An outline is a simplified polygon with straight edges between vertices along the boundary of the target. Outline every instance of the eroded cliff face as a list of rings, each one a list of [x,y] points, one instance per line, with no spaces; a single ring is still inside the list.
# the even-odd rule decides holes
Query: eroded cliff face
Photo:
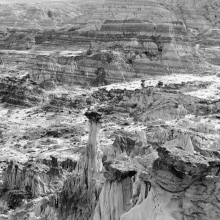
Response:
[[[91,54],[84,50],[76,51],[69,51],[57,52],[51,51],[43,52],[11,51],[3,50],[1,56],[2,68],[2,73],[6,73],[12,68],[25,72],[28,72],[31,80],[48,90],[60,85],[66,85],[71,86],[75,85],[92,86],[96,87],[106,85],[113,83],[122,82],[126,80],[130,80],[134,78],[134,72],[131,65],[127,63],[123,54],[115,52],[103,50],[95,52]]]
[[[52,157],[50,161],[42,159],[42,152],[38,160],[40,170],[31,162],[18,164],[10,163],[6,167],[2,175],[3,196],[1,200],[6,214],[9,208],[16,209],[8,215],[10,219],[16,219],[17,215],[21,219],[41,218],[46,219],[88,219],[97,220],[106,219],[111,220],[144,219],[157,220],[176,219],[193,219],[199,215],[201,219],[215,219],[219,216],[217,205],[218,198],[219,160],[219,134],[220,128],[218,120],[219,99],[208,100],[185,94],[177,91],[188,85],[194,91],[198,85],[197,81],[174,84],[170,83],[162,84],[160,80],[155,85],[147,86],[147,82],[139,81],[131,84],[109,86],[101,88],[87,94],[86,99],[92,109],[96,108],[99,112],[92,110],[86,112],[89,122],[89,137],[85,148],[80,151],[77,161],[69,160],[62,162]],[[40,143],[38,139],[46,135],[58,138],[60,143],[63,136],[69,139],[71,132],[83,134],[75,128],[71,131],[64,127],[52,127],[43,130],[29,131],[22,135],[26,138],[33,138]],[[54,140],[41,140],[42,144],[48,144],[52,148]],[[74,142],[79,142],[78,138],[73,138]],[[210,82],[205,85],[210,87]]]
[[[99,132],[101,125],[101,115],[96,112],[91,112],[87,111],[85,115],[89,118],[89,136],[86,149],[82,154],[77,164],[71,169],[66,169],[70,167],[67,161],[60,163],[58,163],[57,159],[53,158],[51,162],[46,163],[47,165],[42,166],[51,168],[44,174],[37,168],[37,174],[28,174],[25,172],[27,168],[23,171],[21,176],[15,168],[15,171],[11,172],[11,168],[9,165],[3,176],[4,189],[9,189],[16,186],[20,191],[31,192],[32,200],[40,196],[44,197],[35,202],[36,205],[29,203],[29,209],[25,212],[27,204],[17,204],[21,207],[9,217],[12,219],[19,215],[21,219],[31,219],[31,217],[40,218],[51,219],[92,219],[100,192],[103,184],[101,172],[102,168],[101,157],[101,151],[98,138]],[[12,181],[14,177],[17,182],[17,184]],[[45,164],[45,160],[40,162]],[[30,175],[31,179],[27,180]]]
[[[26,6],[17,4],[13,7],[9,5],[3,5],[1,12],[3,17],[0,36],[0,48],[5,50],[46,51],[64,51],[58,55],[47,53],[42,56],[33,56],[35,52],[27,53],[28,64],[24,63],[27,69],[33,66],[35,78],[41,77],[58,78],[63,82],[73,84],[83,84],[84,80],[90,85],[100,85],[154,75],[164,75],[170,73],[210,73],[215,74],[219,72],[219,48],[219,28],[218,1],[202,1],[198,3],[190,0],[178,1],[136,1],[106,1],[97,2],[91,1],[75,1],[71,3],[31,4]],[[77,62],[70,51],[80,51],[84,51],[84,54],[77,57]],[[15,13],[19,14],[15,22],[10,19]],[[15,58],[19,65],[21,54]],[[14,28],[5,29],[5,25]],[[33,18],[27,15],[33,13]],[[9,21],[4,24],[4,20]],[[24,16],[20,17],[23,12]],[[65,52],[69,51],[69,55]]]
[[[29,81],[29,76],[28,74],[24,74],[19,76],[7,74],[8,75],[1,75],[0,82],[0,91],[1,101],[17,105],[26,106],[32,106],[37,104],[41,102],[43,92],[41,88],[30,82]]]
[[[92,218],[102,183],[101,182],[101,177],[100,173],[102,169],[101,156],[101,151],[98,138],[99,136],[99,131],[101,127],[101,115],[96,112],[86,112],[86,116],[89,120],[89,136],[87,146],[85,152],[81,157],[74,174],[64,183],[64,186],[61,192],[59,203],[60,207],[60,219],[92,219]]]
[[[158,148],[159,157],[153,164],[152,174],[149,178],[151,181],[152,187],[146,199],[141,204],[136,206],[126,213],[121,218],[122,220],[139,219],[137,220],[146,219],[159,219],[163,220],[170,219],[176,220],[183,219],[193,219],[197,218],[204,219],[214,219],[219,218],[218,198],[219,194],[219,178],[218,174],[219,166],[219,159],[206,158],[196,153],[185,152],[177,148],[170,149],[162,148]]]
[[[194,219],[198,217],[202,219],[214,219],[219,218],[218,204],[219,159],[218,149],[219,135],[219,129],[216,127],[212,129],[208,126],[202,127],[207,114],[203,113],[195,118],[191,115],[197,115],[198,111],[188,111],[184,114],[177,114],[179,118],[167,117],[167,114],[163,115],[158,114],[158,118],[149,118],[149,121],[145,121],[147,128],[144,129],[126,138],[125,134],[122,130],[123,138],[119,136],[111,149],[104,158],[103,164],[110,166],[114,161],[109,161],[105,158],[114,158],[118,153],[121,161],[131,160],[135,166],[137,173],[132,181],[133,185],[133,194],[126,193],[131,202],[126,211],[120,211],[119,204],[116,208],[110,204],[117,204],[115,194],[110,198],[114,198],[115,203],[111,202],[105,194],[100,194],[99,204],[96,210],[100,213],[105,213],[105,215],[98,215],[93,219],[124,219],[122,220],[136,219],[140,220],[145,219],[160,220],[173,219],[177,220],[182,219]],[[113,89],[100,94],[102,102],[105,101],[104,109],[111,115],[116,113],[109,108],[107,100],[112,100],[109,95],[114,93],[114,102],[117,103],[116,99],[123,100],[126,96],[130,103],[123,102],[123,108],[117,108],[117,112],[123,112],[123,115],[117,117],[129,116],[124,112],[130,112],[128,108],[134,99],[139,93],[137,89],[129,92],[134,96],[129,96],[126,90]],[[139,97],[139,103],[144,104],[141,107],[137,104],[133,107],[132,116],[135,116],[135,110],[149,108]],[[202,105],[205,104],[204,99],[201,106],[199,105],[200,110],[210,109]],[[186,101],[190,102],[197,99],[188,96]],[[122,194],[120,197],[122,206],[123,200],[128,198]],[[108,192],[107,184],[103,189],[103,192]],[[171,115],[174,115],[172,108],[168,108]],[[106,179],[113,176],[114,171],[112,175],[104,175]],[[123,95],[119,99],[117,96],[121,91]],[[164,100],[167,92],[163,91]],[[187,103],[182,104],[187,110]],[[179,96],[178,103],[183,100]],[[197,108],[195,103],[191,106]],[[213,123],[210,118],[210,125]],[[129,182],[126,187],[129,189]],[[158,156],[154,150],[152,149],[156,149]],[[127,163],[127,168],[129,171],[129,166]],[[145,97],[142,93],[141,98]],[[207,131],[208,127],[212,130]],[[123,187],[120,191],[124,192]],[[213,112],[208,114],[217,114]],[[123,151],[124,155],[120,156]],[[112,190],[115,189],[112,185]],[[195,126],[195,120],[197,125]]]
[[[0,219],[19,220],[89,220],[189,220],[193,219],[212,220],[219,219],[219,187],[220,145],[219,56],[219,4],[217,0],[195,2],[191,0],[118,1],[108,0],[96,2],[84,0],[66,3],[24,4],[5,5],[0,8],[0,169]],[[191,73],[198,73],[197,77]]]

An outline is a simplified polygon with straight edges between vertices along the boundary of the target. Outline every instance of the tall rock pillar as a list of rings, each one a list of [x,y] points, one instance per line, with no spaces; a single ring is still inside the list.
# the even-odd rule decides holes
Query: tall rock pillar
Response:
[[[63,189],[61,193],[61,203],[60,207],[61,212],[61,216],[60,220],[68,220],[72,219],[77,220],[89,220],[93,218],[94,211],[97,204],[102,185],[99,180],[101,179],[101,175],[98,173],[101,169],[102,164],[100,155],[100,151],[98,141],[99,132],[101,127],[101,114],[93,111],[88,111],[84,114],[89,120],[89,136],[87,146],[84,154],[82,154],[80,159],[72,176],[65,181]]]
[[[102,163],[101,158],[99,159],[100,150],[99,147],[99,140],[98,140],[100,128],[101,128],[101,115],[98,113],[89,111],[85,113],[85,115],[89,120],[89,136],[86,151],[86,162],[85,168],[86,178],[88,182],[88,189],[89,191],[93,191],[95,187],[96,180],[100,179],[98,174],[101,169]]]

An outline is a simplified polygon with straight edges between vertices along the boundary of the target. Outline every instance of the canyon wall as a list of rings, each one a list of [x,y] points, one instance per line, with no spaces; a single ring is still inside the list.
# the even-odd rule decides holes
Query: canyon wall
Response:
[[[67,161],[63,164],[59,160],[52,157],[51,161],[43,160],[38,160],[39,168],[35,166],[33,162],[28,162],[24,164],[18,164],[11,162],[5,167],[2,177],[3,196],[0,200],[0,204],[4,203],[5,211],[10,207],[14,209],[9,216],[13,220],[19,216],[21,220],[25,219],[41,218],[49,220],[64,219],[121,220],[138,219],[163,220],[170,219],[179,220],[184,218],[188,220],[198,217],[202,219],[215,219],[219,217],[218,203],[219,187],[219,138],[220,128],[215,117],[219,112],[219,100],[206,100],[177,92],[173,85],[167,85],[146,86],[139,83],[137,88],[128,87],[124,88],[120,86],[100,88],[87,95],[86,100],[90,100],[90,109],[84,114],[88,119],[89,130],[87,145],[81,152],[78,160],[74,162]],[[100,133],[102,138],[106,131],[109,137],[103,140],[98,138]],[[109,123],[119,126],[118,129],[112,128]],[[121,123],[126,117],[127,122],[122,125]],[[114,141],[108,143],[108,138]],[[134,120],[131,124],[128,120]]]
[[[9,4],[1,8],[2,18],[0,37],[0,50],[20,50],[31,51],[26,53],[27,61],[24,68],[28,69],[33,66],[33,73],[36,78],[44,74],[53,78],[63,78],[62,81],[72,84],[82,83],[85,79],[89,85],[93,85],[94,81],[98,81],[98,85],[124,81],[147,76],[164,75],[170,73],[210,73],[214,74],[219,71],[218,58],[219,51],[217,47],[219,43],[219,17],[217,1],[204,1],[197,3],[193,1],[143,1],[108,1],[96,2],[88,1],[68,3],[52,3],[49,10],[48,5],[30,4],[25,9],[24,5],[15,4],[13,9]],[[11,52],[10,56],[16,61],[18,66],[24,64],[21,60],[22,55]],[[20,10],[21,11],[16,22],[9,21],[12,16]],[[71,56],[71,51],[83,51],[83,56]],[[42,56],[35,56],[36,51],[50,51]],[[35,15],[31,18],[19,17],[21,13]],[[48,18],[53,23],[47,24],[44,17],[53,16]],[[64,52],[59,54],[51,52],[60,50]],[[4,25],[11,28],[5,29]],[[22,19],[32,24],[26,23]],[[46,28],[41,24],[46,24]],[[1,59],[5,59],[3,54]],[[105,80],[100,80],[104,76]]]
[[[198,155],[176,149],[158,148],[159,158],[154,162],[153,166],[152,187],[146,199],[141,204],[134,207],[128,212],[121,216],[120,220],[125,220],[136,219],[140,220],[144,219],[155,220],[161,220],[170,219],[174,220],[187,219],[215,219],[219,218],[218,196],[219,196],[219,183],[218,168],[219,160],[213,160],[202,157]]]
[[[38,219],[51,220],[190,220],[196,219],[209,220],[219,219],[219,208],[220,126],[219,73],[220,13],[218,0],[203,0],[198,2],[191,0],[126,0],[80,1],[76,0],[70,3],[58,2],[38,4],[4,4],[0,9],[0,142],[0,218],[11,220],[34,220]]]

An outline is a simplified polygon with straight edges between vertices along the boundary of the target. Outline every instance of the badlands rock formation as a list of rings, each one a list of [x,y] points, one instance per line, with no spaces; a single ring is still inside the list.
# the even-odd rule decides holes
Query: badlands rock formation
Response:
[[[3,4],[0,9],[0,50],[20,50],[1,54],[3,66],[7,66],[14,62],[21,68],[33,73],[36,80],[44,75],[48,79],[55,79],[62,83],[80,84],[101,85],[152,75],[162,75],[172,73],[197,73],[208,72],[214,74],[219,73],[219,4],[217,0],[196,2],[191,0],[177,1],[162,1],[158,0],[150,1],[109,1],[76,1],[70,2],[58,2],[38,4]],[[77,56],[76,50],[80,52]],[[43,53],[38,51],[48,51]]]
[[[55,2],[1,4],[0,0],[0,220],[184,220],[216,220],[220,218],[219,204],[220,196],[220,80],[219,76],[220,46],[220,5],[218,0],[204,0],[200,1],[186,0],[120,0],[107,0],[97,1],[93,0],[53,1]]]

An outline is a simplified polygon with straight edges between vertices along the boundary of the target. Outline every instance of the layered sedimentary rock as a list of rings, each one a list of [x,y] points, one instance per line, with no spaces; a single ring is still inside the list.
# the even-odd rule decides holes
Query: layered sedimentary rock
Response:
[[[72,95],[68,90],[59,88],[59,86],[64,85],[83,84],[81,75],[83,74],[78,70],[79,76],[77,77],[77,73],[72,72],[66,69],[66,73],[64,72],[62,67],[55,63],[53,59],[39,55],[15,52],[9,52],[4,51],[1,59],[2,67],[0,64],[0,82],[1,86],[0,91],[0,97],[2,102],[24,106],[35,106],[41,103],[45,109],[50,108],[57,108],[57,109],[81,107],[86,105],[86,96],[84,92]],[[97,81],[91,77],[86,77],[88,82],[83,85],[102,85],[106,83],[105,76],[98,81]],[[75,61],[68,66],[71,70],[71,65],[76,65]],[[94,76],[98,78],[99,74]]]
[[[177,1],[173,2],[149,1],[122,1],[119,3],[116,1],[105,1],[97,3],[91,1],[67,3],[51,3],[50,8],[48,3],[44,6],[38,4],[34,5],[30,5],[25,9],[23,5],[15,5],[14,9],[9,6],[5,6],[2,10],[3,15],[7,20],[7,15],[11,16],[17,10],[23,10],[27,10],[26,15],[34,12],[34,16],[24,20],[33,23],[24,25],[28,28],[21,28],[20,22],[23,18],[19,17],[14,29],[2,30],[0,36],[0,49],[6,49],[29,50],[29,49],[50,51],[59,49],[63,50],[88,50],[89,54],[83,57],[83,60],[78,63],[73,62],[73,58],[67,59],[62,56],[57,58],[50,57],[45,57],[34,63],[36,76],[42,73],[49,73],[51,69],[59,75],[64,71],[66,76],[66,81],[74,84],[80,79],[87,79],[88,74],[91,79],[96,79],[97,72],[101,71],[100,68],[104,69],[102,74],[113,80],[109,80],[110,83],[149,75],[163,75],[172,72],[182,73],[189,72],[198,73],[213,69],[215,72],[218,65],[218,41],[219,33],[218,28],[219,20],[217,3],[204,1],[199,3],[191,1]],[[54,17],[48,19],[53,23],[48,24],[51,28],[54,21],[58,28],[61,23],[68,24],[69,21],[73,26],[60,29],[41,30],[44,17],[50,15]],[[96,56],[97,52],[101,54],[101,50],[107,50],[116,55],[114,60],[106,62]],[[81,14],[76,14],[72,13],[65,16],[62,11],[68,11],[70,10],[78,10]],[[212,42],[212,47],[207,47],[207,40]],[[129,77],[123,76],[125,72],[130,72]],[[57,20],[60,15],[64,21],[63,22]],[[41,66],[39,63],[45,62],[47,65]],[[75,77],[71,77],[73,72]],[[211,66],[207,65],[211,62]]]
[[[57,56],[46,56],[40,55],[33,59],[28,60],[29,65],[32,66],[32,76],[34,80],[39,81],[45,81],[45,77],[49,81],[53,80],[57,83],[62,85],[63,84],[73,85],[75,84],[99,86],[122,81],[126,78],[132,78],[132,71],[130,65],[126,63],[121,56],[117,54],[110,51],[101,51],[92,54],[88,54],[84,52],[80,52],[76,54],[70,52],[65,54],[60,54]]]
[[[203,0],[198,2],[190,0],[137,0],[120,1],[112,0],[95,1],[77,0],[71,3],[19,4],[0,6],[0,172],[0,218],[14,220],[33,220],[37,219],[56,220],[88,219],[93,220],[146,220],[190,220],[195,219],[214,220],[219,219],[219,166],[220,122],[219,79],[213,74],[219,75],[219,4],[217,0]],[[188,76],[188,72],[212,75],[204,77]],[[129,83],[108,85],[114,83],[120,83],[135,78],[143,79]],[[89,132],[86,125],[89,118]],[[166,76],[174,72],[178,74]],[[86,112],[86,118],[81,112]]]
[[[126,62],[124,55],[118,54],[116,52],[108,51],[103,51],[95,52],[90,54],[85,51],[79,51],[75,52],[69,51],[58,53],[52,51],[46,52],[35,52],[3,51],[1,56],[3,72],[7,72],[9,68],[15,68],[24,71],[29,72],[31,80],[37,83],[45,89],[49,89],[54,87],[57,85],[69,85],[100,86],[106,85],[111,83],[122,82],[126,80],[130,80],[135,77],[131,65]]]
[[[148,126],[144,135],[140,133],[143,140],[141,146],[134,140],[125,139],[118,137],[113,149],[106,155],[112,155],[123,152],[133,158],[133,162],[138,169],[138,173],[133,184],[132,208],[122,215],[118,214],[116,218],[111,214],[118,209],[111,206],[111,202],[105,194],[100,194],[100,203],[96,210],[99,213],[107,213],[107,219],[121,219],[125,220],[130,219],[173,219],[178,220],[183,218],[190,219],[194,219],[201,204],[197,204],[206,198],[203,194],[198,192],[204,184],[208,185],[207,178],[215,189],[218,179],[218,167],[219,159],[217,147],[219,141],[218,137],[219,129],[209,126],[208,130],[203,126],[202,117],[208,114],[214,114],[218,112],[219,101],[211,102],[186,95],[186,99],[178,92],[178,100],[175,108],[179,108],[183,109],[184,114],[173,112],[172,103],[175,99],[172,94],[176,93],[172,90],[163,90],[152,88],[147,88],[147,100],[153,101],[150,106],[144,101],[145,93],[139,96],[139,92],[146,89],[128,91],[125,89],[112,89],[108,90],[102,89],[100,94],[94,93],[94,97],[105,103],[100,109],[106,113],[115,115],[116,111],[122,114],[119,118],[124,116],[128,117],[128,112],[139,120],[143,120]],[[218,218],[218,206],[214,212],[199,212],[201,219],[213,219]],[[148,152],[141,150],[140,146],[150,149],[149,145],[156,149],[156,147],[159,154],[159,159]],[[212,196],[213,190],[207,191],[207,197],[211,196],[213,200],[217,202],[218,190]],[[146,111],[149,118],[145,122],[144,116],[138,117]],[[213,204],[211,201],[201,207],[207,207],[207,211]],[[152,117],[150,109],[152,105],[154,112],[157,117]],[[201,116],[192,117],[187,119],[188,114],[195,115],[201,114]],[[105,159],[102,163],[108,165],[112,162]],[[158,105],[164,106],[160,108],[156,107],[157,100],[158,98]],[[106,219],[99,214],[97,219]],[[103,191],[108,192],[108,188],[104,186]],[[111,102],[117,103],[117,99],[119,104],[113,106]],[[124,197],[122,193],[121,198],[121,205]],[[163,100],[159,98],[162,91]],[[157,112],[163,110],[163,115]],[[194,208],[188,202],[193,202]],[[208,134],[212,132],[212,139]],[[119,158],[122,162],[125,157]],[[103,175],[107,178],[112,175]],[[177,125],[174,119],[178,119]],[[166,124],[167,123],[162,121],[171,121]],[[146,157],[149,153],[150,158]],[[189,170],[185,171],[186,166]],[[170,94],[172,98],[168,98]],[[169,101],[165,101],[167,97]],[[136,144],[139,148],[135,148]],[[152,148],[149,152],[153,152]],[[155,122],[151,123],[152,119]],[[196,172],[195,176],[193,172]]]
[[[103,111],[113,114],[116,112],[121,112],[127,114],[132,114],[143,121],[154,120],[159,118],[165,120],[184,118],[187,114],[200,115],[204,115],[217,113],[219,110],[219,100],[210,101],[205,99],[201,99],[191,96],[182,94],[178,92],[171,90],[166,90],[158,88],[148,87],[143,89],[127,90],[117,89],[113,89],[109,91],[104,88],[94,93],[92,97],[100,99],[107,104],[103,107]],[[111,104],[114,102],[114,105]],[[102,107],[99,108],[102,109]]]
[[[35,3],[29,2],[25,3],[5,4],[1,4],[0,17],[1,27],[6,28],[10,27],[27,28],[43,28],[54,27],[52,28],[61,27],[64,25],[68,26],[75,17],[80,15],[84,11],[92,9],[92,4],[87,5],[83,8],[80,7],[84,2],[76,0],[75,1],[69,2],[56,1],[54,2],[33,2]],[[93,5],[97,5],[92,0]]]
[[[42,94],[43,92],[41,88],[30,82],[29,81],[29,74],[26,74],[18,76],[14,76],[6,75],[0,76],[0,97],[2,102],[5,102],[17,105],[29,106],[36,105],[36,104],[41,102],[42,98]]]
[[[87,145],[76,165],[57,162],[54,158],[50,161],[38,160],[49,168],[44,178],[39,175],[40,180],[44,181],[44,186],[50,191],[40,190],[45,197],[40,199],[31,197],[26,191],[25,185],[19,184],[22,175],[28,176],[27,174],[31,169],[19,170],[15,178],[16,169],[14,165],[11,173],[9,164],[3,184],[9,188],[9,201],[17,195],[16,205],[20,208],[11,213],[10,218],[15,220],[18,215],[20,219],[43,218],[48,220],[65,219],[89,219],[98,220],[103,219],[118,220],[137,219],[141,220],[147,217],[152,220],[161,219],[193,219],[198,212],[202,219],[218,219],[218,210],[210,211],[204,211],[200,208],[215,206],[218,190],[213,193],[213,188],[210,192],[204,185],[209,184],[214,187],[217,183],[219,162],[219,134],[220,128],[217,124],[215,116],[218,112],[219,101],[203,99],[176,92],[186,84],[165,85],[161,81],[154,86],[144,86],[148,82],[139,81],[135,89],[135,82],[125,89],[116,85],[98,89],[86,97],[87,102],[95,106],[102,114],[92,111],[87,111],[86,115],[89,120],[90,133]],[[50,129],[32,130],[24,134],[26,139],[36,138],[34,140],[47,135],[54,138],[64,136],[68,138],[71,132],[77,133],[77,129],[67,130],[67,126],[62,127],[51,127]],[[108,138],[99,141],[98,137],[101,121],[104,125]],[[62,175],[61,166],[65,169],[70,166],[68,174],[59,185],[60,175]],[[31,180],[23,182],[31,186],[31,191],[38,192],[36,187],[29,184]],[[107,139],[113,139],[113,143],[106,146]],[[209,200],[205,201],[204,193],[200,191],[207,193]],[[47,178],[55,177],[48,183]],[[105,137],[101,129],[101,138]],[[135,118],[136,124],[132,123]],[[108,124],[110,119],[112,124]],[[26,199],[27,203],[23,204]]]
[[[153,163],[153,176],[151,176],[151,180],[152,188],[147,198],[141,204],[134,207],[127,213],[121,216],[121,220],[139,219],[137,220],[148,219],[152,220],[159,219],[168,219],[177,220],[185,218],[186,219],[193,219],[197,218],[204,219],[215,219],[219,218],[218,196],[219,196],[219,160],[211,158],[206,158],[199,155],[177,149],[158,148],[159,158]]]
[[[32,196],[37,197],[48,194],[50,193],[49,184],[50,180],[47,175],[47,172],[50,170],[46,166],[38,164],[35,165],[30,163],[24,166],[17,164],[13,164],[13,162],[8,166],[7,170],[3,174],[3,183],[4,181],[3,187],[4,189],[11,190],[17,189],[29,192]]]

